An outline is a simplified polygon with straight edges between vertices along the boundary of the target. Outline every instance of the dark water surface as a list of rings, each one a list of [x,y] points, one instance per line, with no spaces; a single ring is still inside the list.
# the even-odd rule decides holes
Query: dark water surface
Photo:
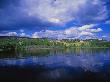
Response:
[[[0,82],[110,82],[110,49],[92,49],[88,48],[80,49],[75,49],[38,49],[30,51],[22,51],[20,52],[12,50],[13,51],[8,51],[0,52]]]

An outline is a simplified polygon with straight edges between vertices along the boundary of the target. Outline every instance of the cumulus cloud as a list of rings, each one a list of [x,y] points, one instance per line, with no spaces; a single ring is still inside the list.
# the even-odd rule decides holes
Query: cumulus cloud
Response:
[[[70,27],[66,29],[62,30],[44,30],[38,31],[32,34],[31,36],[25,33],[25,31],[21,29],[19,33],[15,32],[11,32],[1,33],[0,36],[16,36],[25,37],[40,38],[44,38],[59,39],[82,39],[93,38],[97,38],[95,34],[101,32],[102,31],[104,31],[95,24],[88,24],[90,25],[85,25],[78,27]]]
[[[18,35],[21,37],[29,37],[31,36],[25,33],[26,32],[22,32]]]
[[[32,38],[42,38],[40,37],[38,32],[34,32],[36,33],[32,34]]]
[[[79,38],[80,40],[80,38],[85,36],[86,37],[95,37],[95,33],[97,33],[103,31],[101,28],[96,28],[96,29],[93,27],[98,27],[94,24],[89,24],[91,25],[86,25],[79,27],[71,27],[67,29],[63,30],[56,31],[48,30],[44,31],[36,32],[32,35],[33,38],[37,38],[41,37],[39,38],[46,37],[51,38],[64,39],[72,39]]]
[[[10,32],[6,34],[9,36],[17,36],[17,33],[15,32]]]
[[[79,31],[76,27],[72,27],[70,28],[69,28],[64,31],[66,35],[72,35],[74,32],[74,35],[76,35],[80,32]]]
[[[0,36],[15,36],[26,37],[30,37],[30,35],[26,34],[23,29],[23,32],[19,33],[15,32],[6,32],[0,33]]]
[[[32,38],[55,38],[53,39],[58,38],[60,37],[61,39],[61,35],[64,35],[63,29],[62,31],[57,31],[49,30],[45,30],[47,31],[42,31],[33,33]]]
[[[90,32],[82,31],[80,34],[80,36],[93,36],[94,34]]]
[[[17,36],[18,35],[17,32],[9,32],[5,33],[0,33],[0,36]]]
[[[91,25],[86,25],[79,27],[79,31],[80,29],[81,31],[89,29],[94,27],[95,26],[97,25],[93,24],[89,24]]]
[[[21,37],[25,37],[27,35],[25,33],[21,33],[20,35]]]
[[[90,29],[91,32],[99,32],[104,31],[100,28],[96,28],[98,29]]]

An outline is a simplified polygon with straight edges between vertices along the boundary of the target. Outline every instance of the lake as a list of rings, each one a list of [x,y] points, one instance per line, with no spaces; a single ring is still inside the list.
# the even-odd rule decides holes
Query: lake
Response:
[[[37,49],[29,51],[13,51],[15,50],[7,51],[1,51],[0,54],[0,82],[110,82],[110,49],[96,48],[75,48],[71,49]]]

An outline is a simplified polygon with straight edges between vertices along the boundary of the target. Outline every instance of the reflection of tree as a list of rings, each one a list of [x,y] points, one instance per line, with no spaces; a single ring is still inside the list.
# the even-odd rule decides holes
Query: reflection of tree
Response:
[[[39,49],[27,50],[29,51],[25,50],[20,51],[21,56],[25,57],[26,56],[47,56],[60,55],[72,55],[76,56],[87,55],[97,55],[101,53],[102,54],[108,54],[109,53],[109,49],[104,49],[100,48],[102,49],[88,48],[77,48],[69,49],[71,48],[68,48],[64,49]]]
[[[90,55],[100,53],[104,53],[108,51],[110,49],[102,48],[71,48],[73,49],[68,48],[64,51],[67,53],[70,53],[74,55]]]
[[[24,66],[30,64],[31,62],[31,65],[44,65],[45,67],[56,68],[54,69],[59,68],[66,67],[77,68],[81,68],[88,71],[97,71],[99,70],[99,66],[100,68],[104,66],[105,61],[110,58],[110,54],[109,56],[110,51],[106,49],[105,50],[103,49],[96,50],[96,51],[95,53],[93,48],[93,50],[87,49],[84,50],[83,48],[83,50],[79,48],[80,49],[76,49],[68,50],[70,49],[66,50],[68,49],[64,50],[37,50],[41,52],[40,53],[44,54],[44,52],[46,56],[39,56],[35,55],[35,54],[39,52],[23,53],[27,56],[28,55],[28,57],[20,58],[15,58],[17,59],[12,58],[11,60],[11,58],[4,60],[6,59],[1,59],[0,62],[1,64],[0,65],[7,66],[12,65]],[[31,54],[34,53],[34,55],[31,55],[29,56],[28,54]],[[78,53],[81,55],[79,55],[75,54]],[[106,51],[106,55],[104,55],[105,53]],[[54,53],[53,54],[53,55],[50,54]],[[80,53],[84,53],[82,54]],[[91,54],[88,54],[89,53]]]

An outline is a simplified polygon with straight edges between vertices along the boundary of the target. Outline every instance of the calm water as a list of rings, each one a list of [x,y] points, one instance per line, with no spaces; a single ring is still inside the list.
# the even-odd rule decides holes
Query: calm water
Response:
[[[13,51],[15,50],[10,51],[0,52],[0,82],[110,82],[110,49],[86,49],[87,48],[83,49],[46,49],[38,49],[30,51]]]

